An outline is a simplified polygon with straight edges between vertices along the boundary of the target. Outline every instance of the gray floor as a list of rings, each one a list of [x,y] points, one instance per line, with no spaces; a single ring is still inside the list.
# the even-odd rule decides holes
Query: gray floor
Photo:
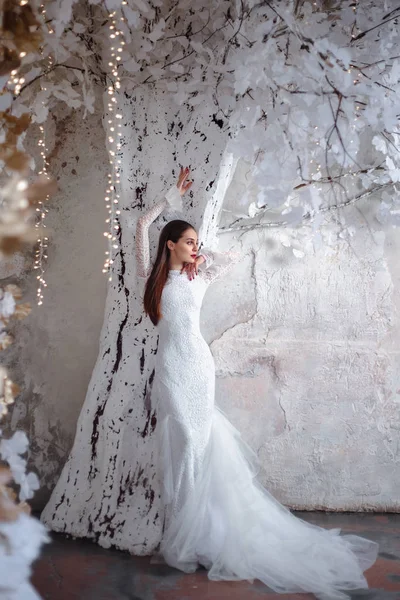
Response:
[[[310,600],[315,597],[310,594],[275,594],[259,582],[213,582],[208,580],[206,570],[202,569],[191,575],[186,574],[164,565],[152,565],[149,557],[136,557],[114,549],[104,550],[88,540],[73,540],[59,534],[52,534],[53,542],[45,547],[41,559],[35,563],[33,583],[44,600],[215,600],[219,599],[236,600],[279,600]],[[376,541],[381,545],[378,561],[366,574],[370,589],[355,591],[351,594],[352,600],[400,600],[400,515],[317,513],[297,513],[301,518],[327,528],[338,527],[348,533],[355,533]]]

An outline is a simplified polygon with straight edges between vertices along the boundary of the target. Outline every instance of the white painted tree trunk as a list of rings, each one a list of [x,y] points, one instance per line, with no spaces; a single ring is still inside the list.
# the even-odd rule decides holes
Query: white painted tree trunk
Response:
[[[163,510],[160,502],[158,474],[155,469],[153,452],[154,432],[157,426],[157,415],[151,404],[151,391],[158,338],[157,331],[142,311],[142,287],[136,280],[134,258],[134,237],[137,218],[161,196],[175,181],[180,165],[190,165],[195,182],[190,195],[185,200],[185,218],[196,227],[205,213],[207,218],[203,228],[209,238],[213,237],[226,181],[229,177],[229,157],[225,162],[216,195],[217,176],[227,140],[227,129],[205,105],[202,110],[176,106],[163,94],[142,89],[131,96],[121,95],[119,101],[123,115],[122,160],[121,226],[120,233],[121,250],[114,264],[115,271],[109,288],[98,358],[79,419],[73,448],[50,500],[42,514],[42,520],[53,530],[67,532],[78,537],[91,537],[104,547],[112,545],[139,555],[149,554],[156,548],[161,538],[163,523]],[[153,256],[157,230],[155,225],[151,233]],[[158,230],[164,224],[165,219],[163,214],[158,221]]]

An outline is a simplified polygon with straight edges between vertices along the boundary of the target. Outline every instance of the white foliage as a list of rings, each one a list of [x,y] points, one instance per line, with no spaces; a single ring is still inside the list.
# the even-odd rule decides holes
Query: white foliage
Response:
[[[21,501],[29,499],[33,497],[34,493],[39,487],[39,481],[37,477],[34,473],[26,473],[26,469],[27,461],[21,455],[27,452],[29,444],[26,434],[22,431],[16,431],[10,439],[2,439],[0,443],[0,456],[9,464],[14,481],[20,486],[19,496]]]
[[[8,465],[7,470],[3,465],[0,471],[0,597],[5,600],[40,600],[38,595],[30,584],[31,564],[37,557],[43,543],[48,540],[46,528],[37,520],[24,513],[30,509],[25,501],[32,498],[34,491],[39,488],[39,480],[35,473],[26,473],[27,461],[22,455],[27,453],[29,444],[26,434],[21,431],[16,431],[10,439],[5,439],[0,429],[0,455],[2,462]],[[13,234],[18,238],[29,240],[26,230],[29,220],[29,214],[18,210],[27,208],[26,191],[30,185],[19,173],[7,178],[0,191],[2,235]],[[27,312],[27,307],[15,303],[21,296],[21,292],[17,285],[10,284],[4,289],[0,288],[0,338],[1,348],[5,349],[13,339],[5,329],[12,315],[19,316]],[[7,414],[9,405],[18,393],[18,388],[11,380],[4,366],[0,365],[0,418]],[[19,504],[14,503],[12,490],[8,486],[11,480],[19,486]],[[21,139],[18,139],[17,148],[21,148]]]
[[[135,61],[136,60],[132,58],[130,59],[124,63],[124,69],[129,72],[132,73],[134,73],[140,70],[140,65],[139,63]]]
[[[39,598],[28,583],[31,573],[31,564],[38,556],[42,544],[50,540],[45,528],[38,520],[21,513],[16,521],[8,522],[0,522],[0,536],[3,541],[0,545],[0,595],[1,599],[20,600],[32,600]]]
[[[298,258],[303,258],[305,255],[305,253],[301,250],[294,248],[293,247],[292,251],[295,257]]]
[[[0,289],[0,317],[7,319],[14,313],[16,304],[13,296],[10,292]]]
[[[0,111],[5,111],[11,107],[12,103],[12,95],[9,93],[5,93],[0,96]]]
[[[124,11],[125,16],[128,24],[134,28],[138,28],[140,25],[141,21],[141,17],[140,13],[136,10],[133,9],[129,6],[127,6]]]
[[[89,77],[104,76],[98,70],[98,52],[102,60],[102,69],[107,72],[109,45],[104,9],[115,12],[126,20],[120,24],[127,44],[123,49],[121,62],[126,73],[126,90],[133,89],[142,83],[164,87],[180,106],[186,102],[195,110],[205,102],[215,106],[216,114],[232,132],[229,152],[251,163],[261,151],[264,160],[255,162],[253,178],[268,193],[270,206],[282,205],[295,185],[305,177],[309,185],[319,177],[329,197],[334,191],[335,181],[344,170],[356,173],[379,166],[376,157],[366,151],[382,133],[396,148],[397,100],[400,72],[400,62],[391,50],[398,46],[400,36],[393,21],[381,25],[385,14],[396,8],[394,0],[384,4],[371,0],[355,6],[350,0],[344,1],[325,12],[306,3],[294,11],[292,2],[284,0],[266,6],[251,2],[246,5],[229,0],[215,4],[207,0],[196,3],[196,11],[189,12],[190,2],[181,0],[172,7],[160,1],[131,0],[125,5],[109,0],[96,12],[88,14],[83,5],[72,0],[56,0],[46,8],[55,28],[55,35],[46,34],[47,44],[42,63],[46,61],[46,53],[52,51],[58,63],[73,66],[77,69],[57,69],[57,77],[50,73],[45,95],[43,90],[33,97],[31,104],[35,122],[43,122],[47,117],[47,107],[52,97],[64,101],[74,110],[82,106],[91,113],[94,109],[94,95],[90,88]],[[387,150],[389,161],[374,183],[399,182],[398,158],[394,149]],[[358,34],[372,28],[375,33],[357,39]],[[318,173],[313,170],[311,161],[321,166]],[[386,142],[381,140],[377,150],[382,151]],[[360,177],[364,186],[371,182]],[[79,67],[86,73],[83,79]]]

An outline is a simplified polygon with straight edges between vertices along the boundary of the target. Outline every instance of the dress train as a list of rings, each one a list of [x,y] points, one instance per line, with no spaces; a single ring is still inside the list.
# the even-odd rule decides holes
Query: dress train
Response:
[[[160,548],[161,554],[168,564],[188,573],[194,572],[200,563],[206,567],[210,580],[260,580],[276,592],[285,593],[313,592],[321,600],[344,600],[350,598],[344,591],[369,587],[363,573],[375,562],[379,546],[374,542],[355,535],[340,535],[340,529],[325,529],[309,523],[295,516],[275,499],[255,478],[259,470],[259,459],[220,409],[215,406],[209,442],[195,484],[178,515],[167,527]],[[164,498],[167,503],[173,498],[171,483],[174,479],[171,463],[161,459],[164,472]],[[160,457],[171,456],[170,437],[164,431],[161,437]],[[168,419],[160,426],[168,429]]]

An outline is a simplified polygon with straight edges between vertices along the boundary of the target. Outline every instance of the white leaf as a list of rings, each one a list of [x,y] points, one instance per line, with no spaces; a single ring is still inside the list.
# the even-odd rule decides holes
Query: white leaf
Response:
[[[249,206],[248,207],[248,215],[250,218],[254,218],[261,210],[262,209],[258,208],[255,202],[251,202]]]
[[[387,153],[387,146],[386,142],[382,136],[375,135],[372,140],[372,143],[377,150],[385,154]]]
[[[85,119],[87,111],[91,114],[95,113],[94,112],[95,96],[92,90],[88,91],[83,90],[84,94],[83,98],[83,102],[85,109],[85,111],[83,116]]]
[[[48,108],[47,104],[41,103],[36,103],[35,101],[35,104],[32,109],[32,121],[40,124],[41,123],[45,122],[47,118],[49,109]]]
[[[0,95],[0,110],[1,112],[5,111],[11,106],[12,102],[12,94],[7,92]]]
[[[190,40],[190,44],[195,51],[199,53],[201,53],[205,51],[207,49],[199,42],[197,42],[193,40]]]
[[[42,69],[39,67],[35,67],[31,69],[24,75],[25,81],[27,83],[29,83],[34,79],[41,73],[42,73]]]
[[[160,20],[150,33],[149,33],[147,37],[153,42],[155,42],[160,38],[162,37],[164,28],[165,28],[165,23],[164,19],[160,19]]]
[[[148,67],[149,72],[156,78],[157,78],[164,74],[164,70],[160,67],[156,67],[156,66],[154,67]]]
[[[176,73],[181,74],[185,72],[185,68],[184,67],[181,63],[177,62],[176,62],[169,67],[171,71],[175,72]]]
[[[302,251],[295,248],[293,248],[292,251],[295,257],[298,258],[303,258],[305,255],[306,254]]]
[[[14,298],[10,292],[5,292],[2,296],[0,300],[0,316],[6,318],[8,318],[14,313],[16,304]]]
[[[395,166],[393,161],[388,155],[386,158],[386,164],[389,170],[395,170]]]
[[[76,33],[81,34],[85,32],[86,30],[85,26],[83,24],[79,23],[75,23],[73,27],[73,31]]]
[[[138,28],[141,24],[141,17],[139,12],[135,10],[134,10],[128,6],[124,6],[124,11],[126,18],[127,22],[130,26],[134,28]]]
[[[145,0],[133,0],[134,4],[138,7],[138,9],[144,13],[148,13],[150,11],[150,7]]]
[[[21,501],[24,501],[30,499],[34,496],[34,492],[40,488],[40,483],[38,478],[36,474],[31,472],[25,476],[20,484],[20,491],[19,496]]]
[[[139,71],[141,67],[141,65],[140,64],[136,62],[134,58],[132,58],[124,63],[123,64],[123,68],[127,71],[131,73],[134,73]]]
[[[16,431],[10,439],[2,439],[0,443],[0,452],[3,459],[7,460],[15,455],[23,454],[27,451],[29,443],[25,432],[21,431]]]

